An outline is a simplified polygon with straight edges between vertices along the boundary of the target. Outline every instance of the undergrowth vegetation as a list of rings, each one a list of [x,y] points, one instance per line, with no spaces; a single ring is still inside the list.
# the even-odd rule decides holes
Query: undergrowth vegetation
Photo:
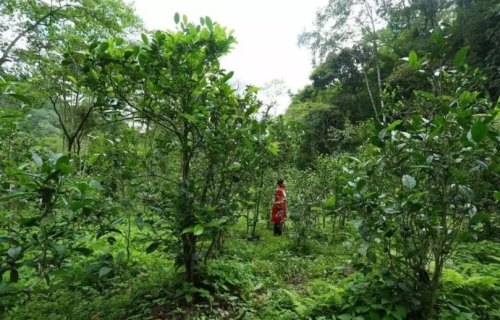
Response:
[[[240,223],[229,230],[230,241],[219,259],[211,261],[202,268],[207,283],[200,288],[194,288],[183,282],[179,282],[172,266],[165,265],[163,257],[157,254],[144,254],[135,258],[142,263],[130,267],[127,271],[99,284],[92,281],[92,269],[86,268],[72,270],[72,276],[81,279],[91,278],[88,283],[75,285],[75,279],[66,279],[54,284],[51,290],[41,290],[29,295],[18,294],[14,299],[22,302],[6,314],[5,319],[143,319],[148,318],[183,319],[187,318],[217,319],[407,319],[408,303],[399,293],[397,280],[391,281],[379,275],[377,269],[366,272],[369,262],[360,256],[355,243],[344,241],[328,243],[310,239],[307,254],[297,250],[290,230],[280,239],[264,228],[258,228],[258,234],[262,236],[258,242],[247,242],[244,223]],[[445,267],[438,302],[440,319],[495,319],[499,317],[500,303],[500,258],[498,254],[498,243],[490,241],[463,243]]]
[[[272,115],[280,94],[263,101],[256,86],[235,87],[232,72],[223,68],[222,58],[236,45],[235,33],[206,16],[195,23],[178,13],[174,15],[175,30],[147,32],[132,8],[121,0],[4,1],[0,2],[0,256],[0,319],[119,319],[446,320],[450,319],[500,320],[500,109],[499,88],[500,8],[494,0],[462,1],[354,1],[332,0],[318,12],[314,30],[303,33],[298,41],[312,50],[315,64],[310,84],[291,96],[291,104],[284,115]]]

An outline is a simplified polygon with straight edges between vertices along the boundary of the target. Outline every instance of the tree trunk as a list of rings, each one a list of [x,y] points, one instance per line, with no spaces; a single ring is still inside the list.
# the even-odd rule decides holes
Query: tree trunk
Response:
[[[197,270],[196,255],[196,236],[191,233],[187,233],[182,235],[182,241],[184,261],[186,272],[185,276],[186,281],[193,284],[197,283],[199,279]]]
[[[264,170],[262,170],[261,174],[260,179],[257,203],[256,206],[256,212],[253,220],[251,237],[252,237],[253,240],[255,237],[256,226],[258,221],[259,215],[260,206],[261,200],[261,191],[263,186]]]
[[[181,231],[194,225],[195,219],[191,201],[189,196],[190,180],[189,182],[190,174],[190,163],[191,157],[190,148],[188,145],[188,138],[187,131],[185,131],[184,138],[181,144],[182,148],[181,163],[181,183],[180,194],[179,219]],[[196,257],[197,255],[196,246],[197,237],[192,233],[185,233],[181,235],[182,243],[183,257],[186,273],[186,281],[195,284],[199,281]]]
[[[441,225],[443,228],[443,237],[444,238],[440,239],[438,247],[434,250],[433,254],[434,258],[434,271],[432,277],[429,282],[429,294],[423,305],[424,312],[424,316],[428,319],[432,319],[434,315],[434,308],[436,297],[438,291],[441,278],[444,266],[445,259],[444,250],[447,240],[448,228],[446,220],[446,208],[442,208],[444,209],[441,215]],[[445,196],[443,199],[443,204],[447,203]]]
[[[67,145],[67,151],[69,155],[71,155],[73,151],[73,148],[75,141],[74,137],[67,137],[68,144]]]
[[[372,39],[372,44],[374,53],[375,65],[377,76],[377,81],[379,96],[380,106],[380,110],[382,114],[382,119],[385,123],[384,104],[382,94],[382,83],[381,78],[380,63],[378,55],[378,51],[377,36],[373,15],[373,11],[370,5],[367,0],[364,1],[366,10],[370,20],[371,25]]]
[[[367,75],[365,70],[363,68],[362,73],[363,73],[367,89],[369,95],[373,110],[374,110],[375,119],[380,123],[379,115],[378,114],[377,107],[374,100],[369,83]]]

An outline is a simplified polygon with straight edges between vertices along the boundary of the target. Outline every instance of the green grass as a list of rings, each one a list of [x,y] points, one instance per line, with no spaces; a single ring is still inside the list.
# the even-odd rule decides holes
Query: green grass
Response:
[[[182,284],[179,273],[175,270],[172,257],[162,252],[145,253],[146,244],[136,243],[133,248],[131,262],[127,269],[123,268],[113,276],[100,279],[94,274],[89,274],[89,265],[96,263],[96,259],[84,258],[78,259],[48,288],[42,283],[33,287],[32,294],[12,296],[2,302],[13,306],[1,319],[242,319],[370,319],[366,315],[386,314],[387,319],[402,319],[406,311],[397,304],[377,295],[379,291],[368,283],[375,280],[369,273],[365,275],[357,266],[365,259],[357,253],[357,241],[352,240],[327,243],[312,239],[307,240],[306,247],[296,248],[291,225],[282,237],[276,237],[261,224],[258,229],[259,241],[247,241],[245,231],[246,227],[242,222],[229,230],[222,255],[202,268],[207,281],[205,288],[198,290]],[[441,294],[438,303],[440,319],[498,319],[500,307],[500,265],[497,260],[499,244],[490,240],[479,243],[465,243],[448,262],[444,271]],[[124,239],[120,239],[111,248],[101,239],[91,245],[98,254],[109,253],[116,255],[125,245]],[[97,286],[93,281],[100,282]]]

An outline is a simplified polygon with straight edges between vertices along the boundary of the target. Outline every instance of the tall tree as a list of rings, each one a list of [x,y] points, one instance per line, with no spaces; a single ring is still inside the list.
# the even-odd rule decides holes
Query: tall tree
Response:
[[[60,65],[61,57],[65,51],[72,50],[76,51],[84,50],[91,39],[100,40],[112,37],[129,36],[140,28],[140,21],[134,14],[132,8],[119,0],[91,1],[70,0],[57,2],[37,1],[6,1],[0,9],[3,34],[6,38],[0,60],[0,66],[9,61],[7,71],[18,77],[31,77],[29,84],[31,95],[36,96],[38,107],[48,108],[48,113],[56,113],[63,136],[63,148],[70,152],[80,153],[82,142],[91,127],[95,107],[93,94],[76,85],[76,79],[80,77],[78,70],[68,65]],[[14,16],[13,20],[6,20],[7,15]]]
[[[176,14],[175,19],[179,26],[178,32],[155,32],[153,36],[142,35],[142,44],[129,44],[120,39],[92,44],[88,52],[70,52],[67,57],[88,74],[82,79],[84,84],[99,93],[98,104],[119,114],[134,112],[140,118],[150,121],[160,128],[164,135],[172,136],[172,142],[177,146],[176,159],[170,160],[178,165],[178,182],[174,186],[178,190],[175,198],[177,233],[181,241],[183,263],[186,271],[186,281],[197,284],[200,280],[198,261],[198,238],[210,224],[204,224],[204,216],[209,212],[222,210],[217,201],[218,197],[209,197],[208,191],[213,189],[214,173],[217,163],[226,164],[226,169],[219,168],[223,174],[215,187],[225,186],[214,195],[226,194],[227,199],[233,190],[229,181],[236,179],[227,169],[235,170],[242,167],[237,165],[231,166],[226,162],[234,156],[233,151],[245,145],[241,140],[249,132],[245,129],[250,115],[258,109],[256,104],[248,102],[255,96],[250,92],[240,99],[228,83],[233,74],[220,67],[219,59],[230,50],[235,38],[222,27],[207,17],[201,20],[201,25],[194,24]],[[200,187],[195,168],[204,167],[206,188]],[[220,150],[221,136],[232,148],[226,151]]]
[[[68,42],[68,38],[61,35],[72,33],[76,39],[83,39],[105,33],[113,35],[122,31],[127,28],[133,29],[139,26],[139,21],[132,8],[119,0],[105,0],[101,1],[91,0],[62,0],[58,1],[28,0],[4,0],[0,5],[0,36],[3,40],[0,46],[0,67],[4,67],[6,62],[10,62],[15,65],[19,58],[19,54],[28,52],[35,53],[43,53],[56,45]]]
[[[382,97],[382,83],[380,55],[379,50],[380,46],[378,37],[377,28],[384,23],[378,15],[379,9],[380,8],[378,2],[369,0],[330,0],[325,8],[318,10],[315,23],[315,30],[302,33],[299,38],[299,44],[306,45],[312,50],[314,55],[313,62],[322,61],[330,54],[337,54],[357,42],[364,38],[370,43],[370,60],[372,60],[375,68],[377,89],[377,105],[374,99],[370,83],[367,78],[367,64],[360,59],[357,59],[362,72],[366,79],[365,83],[371,98],[371,102],[377,119],[378,113],[385,107]]]

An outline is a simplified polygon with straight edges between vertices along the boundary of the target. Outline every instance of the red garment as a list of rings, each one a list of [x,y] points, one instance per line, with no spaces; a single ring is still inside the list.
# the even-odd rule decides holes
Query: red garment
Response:
[[[272,222],[276,224],[282,224],[285,219],[287,219],[286,208],[286,193],[284,187],[279,186],[276,192],[274,199],[274,204],[272,210]]]

